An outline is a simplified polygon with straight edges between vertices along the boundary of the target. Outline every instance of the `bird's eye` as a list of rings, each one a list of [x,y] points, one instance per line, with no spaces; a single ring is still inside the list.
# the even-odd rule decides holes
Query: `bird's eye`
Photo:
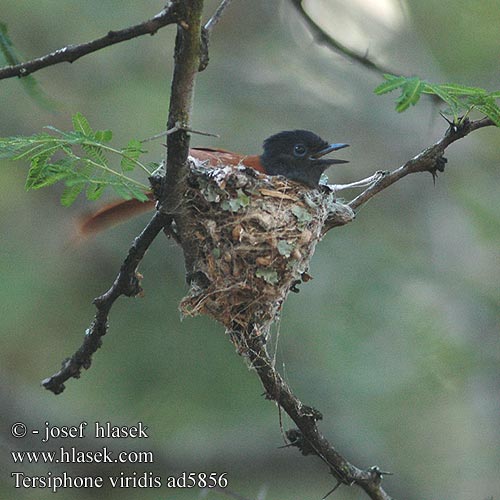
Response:
[[[298,157],[302,157],[306,154],[307,150],[307,148],[302,144],[296,144],[294,147],[294,155]]]

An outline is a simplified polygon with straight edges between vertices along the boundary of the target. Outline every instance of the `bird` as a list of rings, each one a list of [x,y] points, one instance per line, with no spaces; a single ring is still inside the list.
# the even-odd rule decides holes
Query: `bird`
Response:
[[[263,143],[263,152],[259,155],[244,155],[221,149],[207,147],[189,149],[189,156],[197,160],[204,162],[213,167],[230,166],[242,166],[251,168],[263,174],[271,176],[281,176],[304,185],[308,188],[318,188],[320,177],[330,165],[349,163],[345,160],[325,157],[330,153],[348,147],[346,143],[329,143],[313,132],[299,129],[279,132],[265,139]],[[81,220],[79,229],[80,235],[85,236],[96,233],[139,214],[153,209],[155,202],[153,195],[148,193],[149,201],[143,202],[136,199],[122,200],[107,205]]]

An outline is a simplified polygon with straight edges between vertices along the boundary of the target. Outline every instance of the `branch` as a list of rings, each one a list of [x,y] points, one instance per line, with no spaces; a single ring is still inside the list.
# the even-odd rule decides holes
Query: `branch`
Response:
[[[287,431],[287,436],[293,446],[298,447],[303,455],[315,454],[327,464],[331,473],[341,484],[350,485],[357,484],[374,500],[391,500],[390,496],[382,489],[381,482],[383,473],[376,466],[364,471],[350,463],[332,446],[319,430],[315,423],[323,417],[319,411],[303,404],[293,393],[281,376],[275,369],[266,349],[262,336],[243,334],[248,342],[248,356],[265,389],[267,398],[276,402],[291,418],[299,429]]]
[[[200,69],[200,63],[202,55],[202,30],[201,19],[203,7],[203,0],[185,0],[184,5],[185,13],[183,21],[178,25],[174,57],[175,65],[171,88],[169,114],[167,124],[167,132],[177,127],[176,131],[167,135],[167,173],[164,180],[164,185],[160,200],[161,204],[160,211],[174,214],[182,198],[183,192],[183,181],[187,172],[187,159],[189,151],[189,139],[190,117],[193,105],[195,82],[197,74]]]
[[[110,31],[104,36],[98,39],[88,42],[76,45],[69,45],[38,58],[19,64],[12,66],[6,66],[0,69],[0,79],[4,79],[14,77],[24,77],[43,68],[64,62],[68,62],[72,63],[81,57],[109,46],[147,34],[153,35],[161,28],[170,24],[178,23],[180,16],[180,0],[174,0],[167,3],[167,5],[162,11],[152,18],[141,23],[118,31]]]
[[[210,34],[213,30],[215,26],[220,20],[226,8],[228,7],[232,0],[222,0],[221,4],[219,6],[213,15],[206,24],[205,23],[204,30]]]
[[[43,386],[58,395],[65,389],[64,382],[72,377],[79,378],[82,368],[88,369],[91,364],[92,356],[102,344],[101,338],[107,333],[109,313],[116,299],[122,295],[135,296],[141,292],[140,277],[137,273],[137,268],[145,253],[160,231],[171,232],[172,215],[182,194],[182,180],[189,144],[189,137],[186,130],[180,129],[168,136],[168,173],[160,197],[161,206],[145,229],[135,240],[112,286],[107,292],[93,300],[98,312],[86,333],[82,345],[71,357],[64,361],[60,371],[41,382]],[[175,51],[175,66],[172,86],[169,117],[169,124],[188,124],[193,98],[195,78],[198,70],[200,56],[202,0],[183,0],[183,19],[179,20]],[[177,4],[172,2],[169,6]]]
[[[489,117],[474,121],[470,121],[466,120],[460,125],[451,124],[443,138],[433,145],[427,148],[420,153],[392,172],[387,173],[371,186],[351,201],[348,205],[354,210],[358,208],[369,200],[374,196],[407,175],[418,172],[430,172],[435,178],[438,171],[443,171],[446,160],[443,156],[447,147],[454,142],[466,136],[470,133],[478,129],[489,126],[495,126],[494,122]]]
[[[360,64],[369,69],[381,74],[387,73],[394,74],[401,74],[400,72],[396,72],[375,62],[365,54],[363,55],[347,47],[327,33],[320,27],[319,27],[306,10],[303,5],[303,0],[290,0],[293,6],[294,6],[306,23],[316,42],[327,47],[337,53]]]
[[[111,288],[102,295],[93,300],[97,310],[95,317],[90,327],[86,330],[84,340],[80,348],[69,358],[63,361],[61,370],[50,377],[43,380],[42,385],[55,394],[60,394],[65,388],[64,382],[71,378],[80,378],[82,368],[88,369],[91,364],[92,356],[102,344],[101,338],[107,333],[109,312],[116,299],[122,295],[130,297],[138,295],[142,290],[140,283],[140,277],[137,273],[137,268],[145,253],[159,232],[170,223],[168,215],[157,212],[143,231],[134,241]]]

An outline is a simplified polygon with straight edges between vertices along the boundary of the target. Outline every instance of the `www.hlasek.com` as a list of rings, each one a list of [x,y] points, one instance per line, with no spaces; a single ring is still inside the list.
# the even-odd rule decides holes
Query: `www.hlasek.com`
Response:
[[[68,472],[53,472],[49,470],[41,475],[33,475],[17,470],[11,472],[14,488],[50,490],[55,493],[63,488],[83,489],[102,488],[106,486],[113,488],[209,488],[224,488],[228,487],[227,473],[185,472],[165,477],[159,476],[150,471],[128,473],[122,472],[99,476],[90,476]],[[31,450],[11,450],[11,459],[16,468],[26,464],[43,464],[47,465],[100,463],[131,464],[154,464],[154,454],[151,450],[113,451],[107,446],[87,451],[74,446],[61,446],[57,449],[39,451]],[[45,445],[55,439],[82,439],[86,438],[87,422],[82,422],[74,426],[55,426],[46,421],[42,432],[35,428],[30,430],[23,422],[16,422],[11,427],[11,435],[19,440],[30,434],[43,436],[39,441]],[[141,422],[133,426],[115,426],[108,422],[104,424],[95,422],[93,436],[96,440],[105,439],[149,439],[148,428]]]

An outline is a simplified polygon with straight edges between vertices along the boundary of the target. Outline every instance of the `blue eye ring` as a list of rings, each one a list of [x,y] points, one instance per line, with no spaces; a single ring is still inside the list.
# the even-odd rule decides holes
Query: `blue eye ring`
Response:
[[[303,157],[306,155],[307,151],[307,149],[305,145],[301,143],[294,145],[294,155],[297,157]]]

